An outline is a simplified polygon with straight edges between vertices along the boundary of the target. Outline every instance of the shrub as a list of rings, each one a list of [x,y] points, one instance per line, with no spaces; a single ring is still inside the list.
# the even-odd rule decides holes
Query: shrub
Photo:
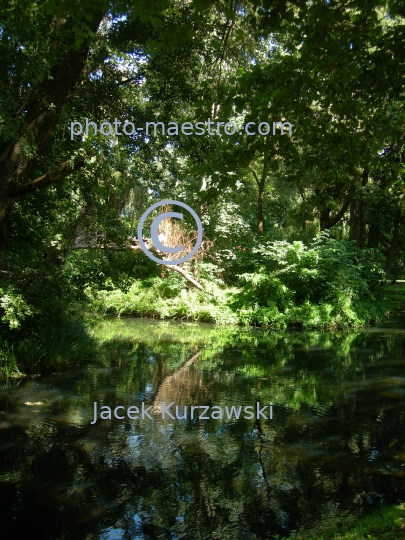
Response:
[[[382,317],[384,307],[381,297],[381,284],[385,276],[382,264],[382,259],[371,250],[362,250],[354,246],[352,242],[333,239],[323,232],[307,247],[301,242],[273,242],[257,246],[252,251],[260,256],[256,272],[240,275],[244,287],[235,300],[233,305],[242,321],[251,324],[267,324],[272,322],[285,325],[304,325],[313,326],[362,324]]]

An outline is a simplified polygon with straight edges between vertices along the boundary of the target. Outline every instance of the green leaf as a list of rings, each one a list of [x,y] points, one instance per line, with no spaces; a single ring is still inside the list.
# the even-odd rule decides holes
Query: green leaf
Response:
[[[163,26],[163,21],[158,17],[151,17],[151,22],[155,27],[159,28]]]

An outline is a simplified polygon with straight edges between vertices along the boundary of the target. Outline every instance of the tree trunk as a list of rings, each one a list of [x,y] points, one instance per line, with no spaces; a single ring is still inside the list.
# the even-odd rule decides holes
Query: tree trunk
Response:
[[[264,216],[263,209],[264,193],[267,175],[268,166],[266,158],[263,165],[262,173],[260,179],[250,164],[249,167],[253,175],[258,187],[257,212],[257,235],[261,237],[264,233]]]
[[[359,201],[359,209],[358,216],[359,214],[358,225],[358,231],[357,246],[364,249],[366,240],[366,223],[364,218],[365,216],[365,208],[364,195],[362,191]],[[362,188],[366,187],[368,180],[368,171],[365,167],[363,171],[362,182]]]
[[[257,235],[261,237],[264,233],[264,226],[263,205],[264,195],[265,181],[261,180],[258,186],[259,190],[258,192],[257,215]]]
[[[378,226],[372,223],[371,223],[369,227],[368,235],[367,248],[375,248],[378,246],[379,238],[379,230]]]
[[[320,230],[323,231],[327,229],[328,227],[329,219],[329,215],[330,211],[328,208],[324,208],[320,213]]]
[[[79,81],[84,69],[89,50],[89,43],[85,44],[79,49],[73,46],[75,42],[75,34],[72,30],[73,22],[68,20],[59,25],[61,32],[65,31],[65,39],[63,45],[67,52],[57,65],[53,66],[50,71],[50,77],[38,87],[33,87],[33,99],[26,104],[23,130],[19,134],[19,138],[7,141],[0,145],[0,224],[4,220],[10,211],[16,198],[44,187],[60,180],[84,164],[84,159],[77,160],[73,167],[67,162],[34,180],[30,179],[30,175],[36,164],[36,160],[32,152],[29,156],[24,149],[25,144],[34,145],[37,155],[41,155],[44,151],[46,145],[54,130],[69,96]],[[102,19],[102,15],[96,7],[97,13],[93,15],[93,20],[89,25],[92,31],[96,31]]]
[[[356,183],[352,182],[350,188],[350,235],[351,239],[356,241],[356,243],[358,239],[357,220],[356,206],[355,191],[355,184]]]
[[[398,244],[402,213],[399,209],[394,220],[393,226],[394,228],[390,248],[388,254],[386,266],[386,270],[388,271],[391,269],[395,252]]]
[[[350,199],[346,197],[343,201],[342,206],[335,216],[331,215],[331,210],[324,201],[322,204],[321,210],[320,208],[320,204],[316,207],[319,213],[320,230],[323,231],[331,228],[341,220],[345,214],[349,206]],[[321,194],[319,188],[314,191],[319,199],[323,198]]]

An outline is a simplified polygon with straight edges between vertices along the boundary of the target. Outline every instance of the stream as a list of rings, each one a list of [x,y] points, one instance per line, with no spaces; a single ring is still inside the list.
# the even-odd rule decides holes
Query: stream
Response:
[[[0,381],[0,537],[6,539],[42,538],[55,540],[182,539],[271,539],[301,532],[315,533],[339,524],[342,517],[350,521],[386,505],[405,500],[405,326],[398,320],[376,327],[335,332],[317,331],[261,331],[135,319],[107,320],[93,331],[99,343],[99,358],[76,368],[64,367],[43,374]]]

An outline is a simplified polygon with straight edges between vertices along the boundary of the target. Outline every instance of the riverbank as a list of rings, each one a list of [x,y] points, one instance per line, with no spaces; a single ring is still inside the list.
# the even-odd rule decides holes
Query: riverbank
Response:
[[[125,291],[118,289],[111,290],[87,291],[90,310],[95,314],[104,316],[108,315],[179,320],[194,322],[209,322],[221,326],[235,325],[278,328],[338,328],[362,326],[380,321],[398,305],[381,290],[378,294],[360,296],[341,293],[334,299],[297,299],[297,291],[275,281],[271,282],[268,276],[261,277],[248,283],[242,288],[220,286],[212,281],[201,279],[204,290],[185,287],[184,281],[174,276],[171,280],[158,278],[146,280],[137,280]]]
[[[171,321],[213,324],[212,328],[228,328],[237,329],[261,328],[265,330],[338,330],[363,327],[380,322],[397,311],[403,310],[405,299],[396,293],[355,303],[348,297],[344,302],[332,304],[326,302],[318,304],[305,301],[298,305],[291,301],[282,308],[274,301],[269,299],[267,306],[259,305],[246,290],[234,288],[221,288],[208,281],[202,280],[206,288],[203,292],[197,289],[168,287],[167,280],[154,278],[148,281],[135,281],[128,291],[124,292],[119,289],[88,292],[87,302],[78,305],[72,314],[72,319],[50,320],[46,318],[42,322],[38,320],[30,332],[15,330],[9,339],[0,340],[0,378],[23,373],[39,373],[44,369],[86,363],[97,355],[99,343],[90,329],[110,318],[121,317],[142,318]],[[185,283],[179,282],[178,287],[183,287]]]
[[[289,540],[366,540],[403,540],[405,537],[405,503],[400,504],[383,508],[379,511],[355,521],[357,525],[353,526],[353,518],[348,517],[346,524],[345,519],[341,520],[339,528],[318,534],[303,535],[292,536]]]
[[[120,289],[93,291],[88,288],[86,300],[71,310],[71,318],[64,317],[59,320],[43,317],[33,321],[30,329],[15,329],[9,339],[0,340],[0,377],[5,377],[25,371],[31,373],[63,365],[78,365],[97,356],[98,341],[89,335],[89,327],[111,317],[133,317],[159,320],[209,323],[218,328],[259,328],[277,330],[293,329],[298,330],[336,330],[348,328],[359,328],[378,323],[404,310],[405,300],[405,279],[381,288],[379,294],[365,298],[341,297],[334,302],[312,302],[307,299],[298,304],[288,287],[271,290],[268,283],[248,283],[245,288],[225,287],[207,279],[201,279],[205,290],[185,287],[183,279],[174,276],[170,279],[155,278],[134,281],[125,292]]]

